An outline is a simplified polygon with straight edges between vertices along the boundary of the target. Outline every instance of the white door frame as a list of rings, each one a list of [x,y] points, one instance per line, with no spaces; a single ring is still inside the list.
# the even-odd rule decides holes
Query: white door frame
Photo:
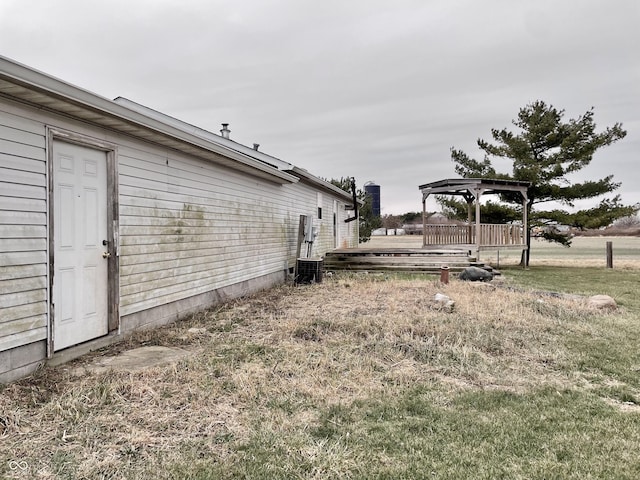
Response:
[[[119,214],[118,191],[117,146],[113,144],[88,136],[59,128],[47,127],[48,197],[48,244],[49,268],[48,273],[49,303],[47,355],[50,359],[54,352],[54,343],[53,327],[55,323],[55,313],[53,295],[53,279],[55,264],[54,208],[54,171],[53,145],[54,141],[65,142],[106,152],[107,172],[107,238],[108,244],[104,249],[109,253],[108,264],[107,298],[108,306],[108,329],[109,333],[119,329]]]

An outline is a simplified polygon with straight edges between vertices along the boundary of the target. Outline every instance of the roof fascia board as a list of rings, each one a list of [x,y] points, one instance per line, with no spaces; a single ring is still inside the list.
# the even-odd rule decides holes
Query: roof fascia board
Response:
[[[480,186],[484,188],[489,188],[498,189],[503,188],[511,190],[521,188],[527,188],[531,186],[531,182],[512,180],[493,179],[473,178],[462,178],[458,179],[447,179],[420,185],[419,189],[424,190],[422,189],[441,187],[447,187],[451,189],[462,188],[468,185]]]
[[[528,188],[524,186],[519,187],[515,186],[509,186],[491,187],[487,186],[483,188],[477,184],[470,184],[468,185],[459,185],[454,188],[450,187],[429,187],[421,189],[422,193],[430,195],[439,193],[453,195],[464,195],[468,192],[472,192],[479,189],[483,190],[484,194],[498,194],[511,191],[520,192],[527,192]]]
[[[531,184],[528,182],[501,180],[481,179],[469,178],[471,179],[449,179],[422,185],[419,188],[422,194],[423,202],[429,196],[433,194],[460,195],[465,197],[469,194],[476,198],[483,194],[499,194],[509,192],[519,192],[526,199],[528,195],[528,188]]]
[[[187,133],[191,133],[212,142],[246,155],[280,170],[291,170],[293,165],[280,159],[264,153],[230,139],[226,138],[204,129],[188,123],[121,96],[114,99],[115,103],[122,105],[130,109],[144,114],[147,116],[160,120],[164,123],[174,126]]]
[[[307,171],[295,166],[289,171],[293,174],[306,181],[316,187],[338,196],[346,200],[351,204],[353,199],[351,194],[332,184],[320,178],[313,175]],[[357,201],[361,205],[364,203],[361,199]]]
[[[124,122],[130,123],[203,149],[229,158],[278,180],[278,183],[296,183],[299,179],[295,176],[279,170],[232,149],[216,144],[120,105],[113,101],[24,65],[0,55],[0,77],[26,88],[32,89],[64,100],[96,112],[104,116],[114,117]]]
[[[450,188],[442,187],[437,188],[430,188],[422,189],[422,193],[428,195],[441,193],[453,195],[465,195],[468,191],[468,189],[456,189],[454,190]]]

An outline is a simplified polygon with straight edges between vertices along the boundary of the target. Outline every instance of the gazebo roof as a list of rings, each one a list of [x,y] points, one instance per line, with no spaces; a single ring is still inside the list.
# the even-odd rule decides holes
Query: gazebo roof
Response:
[[[482,193],[491,194],[510,192],[521,192],[525,197],[529,186],[531,186],[530,182],[511,180],[476,178],[458,178],[456,179],[446,179],[421,185],[419,187],[424,197],[437,193],[453,195],[461,195],[466,196],[475,191],[482,191]]]

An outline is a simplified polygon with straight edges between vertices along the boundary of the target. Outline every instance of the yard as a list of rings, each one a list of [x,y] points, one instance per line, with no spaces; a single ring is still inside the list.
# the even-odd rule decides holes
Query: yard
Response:
[[[532,238],[531,265],[600,266],[606,266],[606,242],[612,242],[614,267],[627,267],[640,268],[640,237],[623,236],[617,237],[578,236],[572,239],[572,246],[568,248],[536,238]],[[403,236],[373,236],[366,246],[379,247],[418,248],[422,247],[422,235],[405,235]],[[481,251],[480,260],[501,266],[507,265],[517,265],[520,260],[520,250],[498,252],[494,250]]]
[[[207,311],[165,328],[136,334],[126,342],[60,367],[44,369],[32,378],[0,388],[0,475],[9,478],[87,479],[356,478],[520,479],[543,478],[640,478],[640,354],[640,298],[636,292],[640,279],[640,239],[614,239],[614,269],[604,269],[604,250],[576,242],[571,250],[534,248],[531,270],[521,270],[503,259],[503,279],[495,285],[454,282],[442,286],[436,277],[338,274],[314,286],[284,286]],[[170,345],[189,351],[190,355],[173,366],[134,371],[79,373],[79,367],[95,358],[143,345]],[[613,295],[621,308],[607,314],[589,309],[583,299],[568,295],[549,295],[547,291]],[[435,293],[444,293],[456,302],[453,310],[433,301]]]

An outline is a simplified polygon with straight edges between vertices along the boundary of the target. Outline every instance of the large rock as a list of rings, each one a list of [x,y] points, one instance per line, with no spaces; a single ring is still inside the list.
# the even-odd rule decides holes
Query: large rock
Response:
[[[588,306],[592,308],[603,310],[617,310],[617,304],[615,300],[611,297],[607,295],[595,295],[588,298]]]
[[[491,281],[493,278],[493,274],[486,270],[475,266],[467,267],[461,271],[458,277],[460,280],[469,281]]]

